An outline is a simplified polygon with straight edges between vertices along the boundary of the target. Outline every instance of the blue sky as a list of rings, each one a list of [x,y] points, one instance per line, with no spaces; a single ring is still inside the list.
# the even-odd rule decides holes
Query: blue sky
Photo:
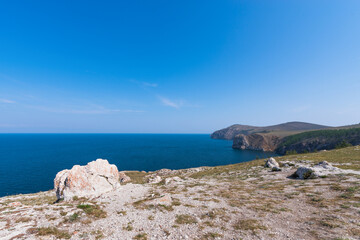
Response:
[[[360,122],[360,1],[303,0],[295,1],[238,1],[234,0],[214,1],[137,1],[125,1],[2,1],[0,9],[0,132],[111,132],[134,133],[208,133],[234,123],[257,125],[267,125],[290,121],[304,121],[336,126]]]

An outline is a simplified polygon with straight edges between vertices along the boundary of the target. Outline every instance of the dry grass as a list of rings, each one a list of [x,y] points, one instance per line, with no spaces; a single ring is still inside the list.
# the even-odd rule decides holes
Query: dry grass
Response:
[[[133,239],[138,240],[147,240],[148,238],[147,239],[147,234],[145,233],[141,233],[137,234],[137,235],[133,237]]]
[[[52,235],[56,238],[61,239],[70,239],[71,237],[71,236],[68,231],[62,230],[57,229],[59,228],[53,227],[41,227],[37,229],[37,233],[35,233],[39,236],[45,236]]]
[[[328,151],[320,151],[322,152],[304,154],[290,155],[281,157],[277,157],[276,160],[282,161],[284,160],[297,162],[299,160],[305,160],[310,161],[316,163],[322,161],[327,161],[331,163],[336,163],[345,164],[347,165],[342,165],[336,166],[343,169],[347,169],[360,170],[360,149],[357,145],[352,147],[350,147]]]
[[[131,178],[131,181],[129,182],[136,184],[142,184],[146,183],[146,176],[149,175],[149,174],[145,172],[133,171],[129,171],[125,172],[126,175]]]
[[[49,204],[54,204],[57,199],[56,198],[55,193],[54,195],[50,195],[41,193],[40,194],[35,196],[27,195],[18,195],[17,198],[10,200],[5,201],[5,205],[6,204],[13,202],[19,202],[24,205],[31,206],[35,206]]]
[[[357,146],[351,147],[329,151],[314,153],[291,155],[274,158],[278,161],[288,161],[297,162],[300,160],[305,160],[316,163],[322,161],[327,161],[331,163],[336,163],[345,164],[347,165],[340,165],[337,167],[344,169],[349,169],[360,170],[360,148]],[[248,162],[240,163],[236,164],[213,167],[208,167],[204,170],[193,174],[190,177],[197,179],[206,177],[211,176],[215,177],[225,173],[226,174],[230,175],[231,172],[244,171],[249,173],[253,170],[252,167],[260,166],[264,166],[264,159],[255,160]],[[259,177],[254,171],[253,176],[250,173],[250,177]]]
[[[32,220],[30,217],[21,217],[15,220],[17,221],[14,222],[18,223],[23,222],[21,223],[25,222],[28,222]]]
[[[128,224],[122,228],[127,231],[132,231],[134,229],[132,225],[132,222],[128,222]]]
[[[233,225],[233,228],[237,230],[245,230],[245,231],[249,230],[253,232],[254,233],[256,233],[257,230],[264,230],[268,229],[264,226],[260,224],[259,224],[258,220],[254,219],[239,219],[241,220],[237,220]]]
[[[100,230],[95,230],[97,231],[92,231],[91,234],[94,235],[96,240],[101,239],[105,236],[104,235],[102,231]]]
[[[221,238],[224,236],[218,233],[213,232],[209,232],[205,234],[204,234],[201,239],[207,240],[208,239],[212,239]]]
[[[85,204],[81,204],[77,206],[77,208],[82,209],[87,215],[98,219],[101,218],[105,218],[107,217],[107,213],[103,210],[98,205],[94,204],[95,205]]]
[[[197,222],[197,220],[193,216],[186,214],[179,214],[181,215],[176,215],[176,220],[174,221],[178,224],[196,224]]]

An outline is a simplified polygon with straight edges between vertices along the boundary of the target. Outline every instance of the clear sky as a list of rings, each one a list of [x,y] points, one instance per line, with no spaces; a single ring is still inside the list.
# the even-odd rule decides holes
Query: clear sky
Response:
[[[208,133],[235,123],[258,125],[267,125],[290,121],[304,121],[335,126],[360,123],[360,0],[324,0],[242,1],[238,0],[198,1],[194,0],[94,1],[48,1],[2,1],[0,5],[0,132],[111,132],[134,133]]]

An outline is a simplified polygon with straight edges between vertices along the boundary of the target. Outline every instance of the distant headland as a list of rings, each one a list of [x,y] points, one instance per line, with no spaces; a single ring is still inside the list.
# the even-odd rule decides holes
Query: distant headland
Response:
[[[235,149],[245,149],[275,152],[282,155],[285,154],[313,152],[321,150],[327,150],[354,145],[360,144],[360,124],[349,125],[347,126],[333,127],[303,122],[288,122],[281,124],[263,127],[246,125],[235,124],[223,129],[216,131],[211,134],[211,138],[218,139],[233,140],[233,145],[231,146]]]

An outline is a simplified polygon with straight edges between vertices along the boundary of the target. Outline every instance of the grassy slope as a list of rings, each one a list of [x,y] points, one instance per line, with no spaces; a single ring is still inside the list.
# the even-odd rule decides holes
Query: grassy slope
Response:
[[[349,129],[321,130],[304,132],[302,133],[293,135],[286,137],[280,146],[287,146],[289,145],[298,143],[309,139],[319,138],[332,139],[347,139],[347,138],[356,136],[360,135],[360,128],[347,128]]]
[[[340,168],[347,169],[360,170],[360,146],[354,146],[346,148],[327,151],[322,151],[317,153],[299,154],[286,156],[276,157],[274,158],[278,161],[290,161],[297,162],[303,160],[311,161],[315,163],[322,161],[327,161],[331,163],[347,164],[338,166]],[[193,174],[192,177],[197,178],[201,178],[207,176],[217,175],[224,172],[228,172],[240,170],[246,170],[252,167],[257,166],[264,166],[264,159],[260,159],[242,163],[214,167],[210,167],[203,171]]]

